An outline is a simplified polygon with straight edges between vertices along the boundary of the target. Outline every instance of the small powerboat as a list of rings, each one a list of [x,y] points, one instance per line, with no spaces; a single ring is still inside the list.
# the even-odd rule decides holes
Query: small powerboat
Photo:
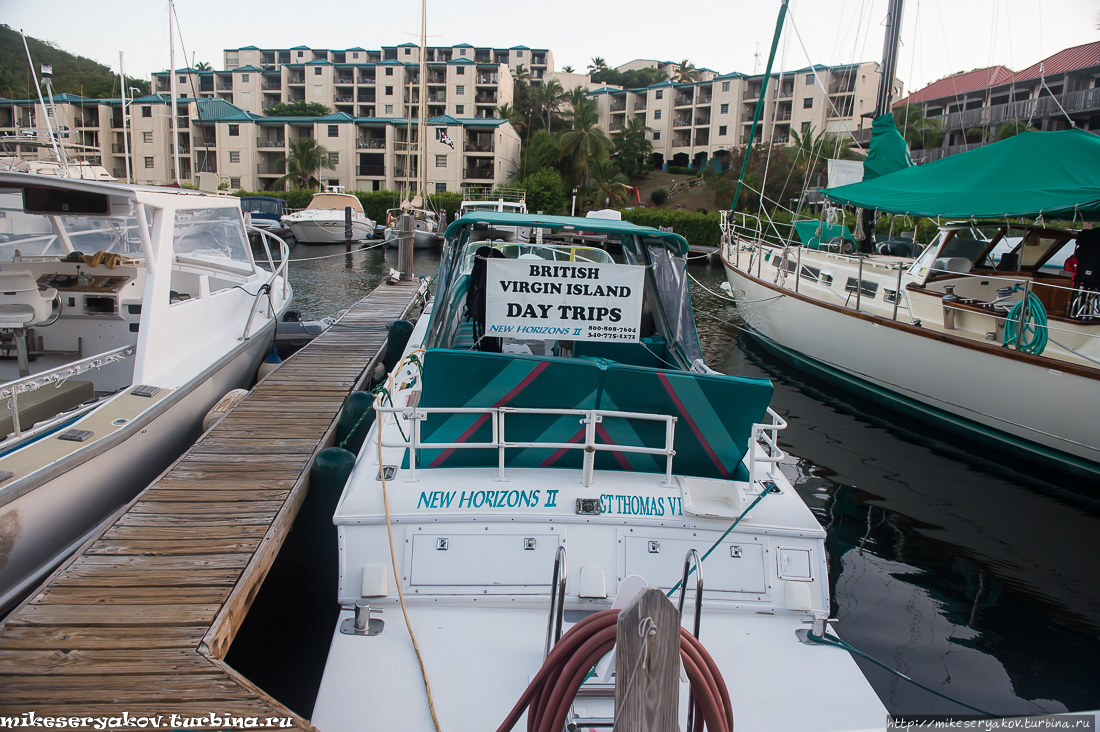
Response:
[[[315,193],[306,209],[282,216],[281,222],[298,242],[309,244],[330,244],[348,241],[346,229],[350,218],[351,230],[350,241],[360,241],[373,237],[376,222],[366,216],[360,200],[354,195],[335,192]]]

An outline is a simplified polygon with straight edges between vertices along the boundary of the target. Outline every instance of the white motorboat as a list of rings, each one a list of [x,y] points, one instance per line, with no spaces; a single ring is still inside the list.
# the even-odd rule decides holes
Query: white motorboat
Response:
[[[434,212],[429,210],[410,207],[391,209],[387,211],[387,227],[384,231],[383,236],[387,246],[396,247],[399,233],[398,226],[400,217],[406,214],[413,217],[413,243],[414,249],[428,249],[435,248],[438,242],[439,230],[439,216]]]
[[[0,364],[1,432],[0,451],[0,612],[13,603],[179,456],[201,434],[204,415],[229,390],[251,386],[259,364],[271,350],[276,323],[292,297],[286,278],[287,249],[283,243],[277,267],[268,250],[267,270],[254,262],[238,200],[179,189],[143,187],[19,173],[0,173]]]
[[[753,335],[777,355],[861,395],[1002,450],[1094,480],[1100,478],[1100,433],[1095,424],[1100,405],[1100,245],[1091,233],[986,219],[975,209],[975,220],[946,225],[917,258],[893,255],[895,244],[879,245],[882,254],[844,254],[810,246],[760,241],[758,225],[728,216],[724,219],[722,255],[734,299]],[[1052,150],[1034,160],[1053,161],[1046,169],[1037,164],[1014,170],[1042,148],[1072,146],[1078,161],[1100,158],[1100,141],[1082,130],[1047,133],[1025,133],[1004,142],[876,180],[910,211],[931,215],[932,197],[954,206],[943,215],[959,215],[969,202],[964,193],[930,191],[928,202],[896,195],[915,177],[957,180],[977,197],[991,198],[1023,176],[1034,188],[1003,192],[1016,208],[1007,215],[1035,218],[1044,207],[1051,219],[1061,210],[1065,218],[1092,217],[1093,188],[1058,180],[1062,164]],[[1076,247],[1077,271],[1047,269],[1048,261],[1063,261]],[[843,202],[868,182],[826,191]],[[1064,204],[1035,204],[1041,196],[1059,195]],[[991,256],[1005,240],[1016,243],[996,260]]]
[[[375,403],[377,415],[334,513],[339,536],[340,615],[311,722],[327,732],[373,728],[432,729],[433,720],[423,686],[428,683],[442,730],[494,730],[506,717],[563,631],[603,611],[622,608],[647,586],[670,590],[685,575],[688,556],[703,561],[686,585],[697,603],[695,632],[725,679],[738,727],[746,729],[848,730],[880,727],[887,712],[851,656],[841,650],[799,641],[808,621],[823,627],[830,608],[825,533],[777,465],[776,431],[786,425],[766,407],[773,391],[769,381],[720,375],[704,366],[691,312],[684,238],[621,221],[481,212],[450,225],[434,299],[414,328],[408,347]],[[565,718],[545,729],[611,728],[615,702],[615,662],[607,655],[579,685]],[[616,263],[604,250],[560,244],[490,243],[470,240],[477,221],[493,226],[562,231],[582,228],[621,237],[625,264]],[[678,687],[680,729],[688,729],[687,682]],[[775,689],[797,689],[776,705]]]
[[[468,187],[463,189],[463,200],[457,213],[458,218],[483,212],[517,213],[522,214],[527,213],[526,202],[526,190],[500,187],[489,189]],[[503,241],[528,241],[532,238],[530,229],[525,227],[507,226],[490,228],[486,225],[474,227],[471,231],[471,236],[474,240]]]
[[[357,197],[350,194],[331,192],[320,192],[314,194],[307,208],[282,216],[281,221],[297,242],[311,244],[325,244],[342,243],[348,240],[346,232],[350,208],[351,241],[359,242],[374,237],[375,222],[366,216],[361,203]]]

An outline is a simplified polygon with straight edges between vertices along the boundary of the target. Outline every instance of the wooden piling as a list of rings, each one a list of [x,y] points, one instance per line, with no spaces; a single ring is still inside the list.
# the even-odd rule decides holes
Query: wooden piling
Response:
[[[676,608],[660,589],[650,588],[638,595],[630,605],[620,613],[617,623],[615,710],[616,729],[634,732],[666,732],[677,729],[680,661],[680,616]]]

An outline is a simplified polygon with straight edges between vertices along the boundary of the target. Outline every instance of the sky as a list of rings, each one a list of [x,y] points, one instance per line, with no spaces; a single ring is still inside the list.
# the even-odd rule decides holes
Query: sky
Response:
[[[638,58],[690,62],[722,73],[764,71],[781,0],[695,0],[688,4],[639,0],[630,3],[565,0],[544,4],[498,0],[472,2],[428,0],[428,46],[467,43],[478,46],[550,48],[558,70],[567,64],[583,71],[595,55],[613,66]],[[1096,0],[909,0],[905,1],[897,75],[910,91],[950,74],[998,63],[1018,71],[1064,48],[1100,40],[1100,3]],[[357,46],[372,49],[420,40],[420,3],[415,0],[361,2],[352,0],[233,2],[222,0],[176,0],[182,44],[176,46],[177,68],[192,58],[223,68],[223,49],[252,45],[264,48],[287,48],[298,45],[337,50]],[[0,0],[0,23],[118,69],[118,51],[124,51],[127,76],[144,76],[168,68],[167,0]],[[830,65],[881,59],[888,0],[790,0],[790,14],[774,67],[793,71],[813,63]]]

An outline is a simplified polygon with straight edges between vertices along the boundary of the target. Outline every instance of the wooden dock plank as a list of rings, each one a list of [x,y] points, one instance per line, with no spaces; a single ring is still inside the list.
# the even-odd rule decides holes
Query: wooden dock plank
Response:
[[[80,551],[53,574],[44,586],[0,624],[0,717],[28,712],[82,716],[151,716],[182,713],[255,716],[289,718],[296,727],[310,729],[308,721],[298,717],[221,661],[283,542],[308,491],[308,468],[317,452],[332,442],[336,419],[346,395],[376,363],[386,338],[386,323],[405,316],[417,300],[417,282],[381,286],[350,309],[340,321],[258,384],[246,398]],[[220,725],[195,721],[189,727],[202,730]]]

